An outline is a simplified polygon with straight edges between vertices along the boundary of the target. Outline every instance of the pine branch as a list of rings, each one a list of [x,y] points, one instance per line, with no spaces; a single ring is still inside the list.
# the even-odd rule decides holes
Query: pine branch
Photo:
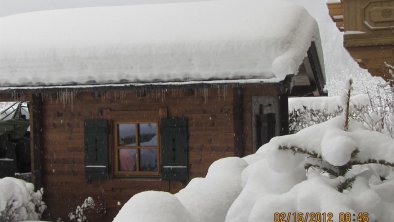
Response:
[[[279,146],[278,150],[286,150],[291,151],[295,154],[297,153],[302,154],[306,154],[312,157],[321,159],[321,155],[317,154],[316,152],[310,151],[294,146],[289,147],[285,146]]]
[[[352,178],[347,178],[344,182],[339,184],[337,187],[338,191],[342,193],[343,191],[344,190],[351,187],[356,178],[354,177],[350,177]]]
[[[320,165],[307,163],[307,165],[306,163],[304,167],[306,171],[307,170],[311,167],[315,167],[320,169],[324,171],[325,172],[326,172],[331,175],[337,177],[339,176],[338,173],[333,170],[326,167],[324,167]]]
[[[368,159],[368,160],[363,162],[361,161],[353,160],[349,162],[349,164],[354,165],[365,165],[373,163],[374,164],[379,164],[387,166],[394,167],[394,163],[388,162],[384,160],[378,160],[372,159]]]

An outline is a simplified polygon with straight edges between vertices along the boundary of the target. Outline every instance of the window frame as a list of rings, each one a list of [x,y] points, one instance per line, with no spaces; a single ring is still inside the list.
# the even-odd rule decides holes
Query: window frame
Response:
[[[159,121],[114,121],[114,142],[113,140],[114,148],[114,153],[113,151],[114,158],[114,175],[117,177],[160,177],[161,173],[160,171],[161,157],[160,131]],[[120,164],[119,151],[122,146],[124,150],[125,149],[132,149],[137,150],[138,156],[136,159],[137,163],[136,162],[137,171],[120,171]],[[143,146],[139,145],[140,131],[140,124],[156,124],[157,142],[157,146]],[[135,133],[137,145],[135,146],[125,146],[119,144],[119,124],[135,124],[136,129]],[[157,171],[139,171],[140,165],[139,167],[141,157],[140,154],[140,150],[157,150]]]

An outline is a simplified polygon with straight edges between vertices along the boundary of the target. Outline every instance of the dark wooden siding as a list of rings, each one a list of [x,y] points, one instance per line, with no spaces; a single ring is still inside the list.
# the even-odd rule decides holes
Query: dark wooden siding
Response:
[[[158,178],[146,179],[133,178],[127,179],[114,178],[112,173],[109,180],[89,183],[85,180],[84,169],[84,120],[92,118],[97,119],[106,119],[112,121],[160,121],[160,109],[166,108],[169,117],[187,117],[189,125],[189,165],[190,178],[204,176],[212,162],[220,158],[234,155],[233,115],[232,110],[232,90],[222,87],[198,87],[193,89],[181,87],[176,89],[123,89],[109,91],[103,90],[95,91],[89,91],[54,93],[44,96],[43,107],[43,142],[44,146],[43,181],[46,190],[45,197],[52,219],[59,217],[66,218],[65,213],[69,212],[79,204],[83,202],[84,198],[91,196],[106,208],[106,213],[100,216],[100,221],[111,221],[121,207],[118,203],[124,204],[133,194],[146,190],[178,191],[182,186],[176,182],[162,181]],[[110,160],[113,160],[113,125],[109,134],[110,151]],[[59,199],[63,200],[65,205],[59,204]]]
[[[114,129],[113,122],[120,121],[158,121],[163,117],[186,117],[188,121],[189,159],[189,179],[205,176],[209,167],[215,160],[225,157],[252,153],[251,104],[252,96],[276,96],[280,94],[279,84],[223,85],[164,86],[156,87],[131,87],[57,90],[53,89],[40,91],[42,98],[42,106],[40,112],[42,124],[41,136],[42,140],[41,155],[42,161],[42,181],[45,191],[44,198],[49,207],[47,219],[54,220],[60,217],[66,219],[68,213],[75,209],[79,205],[89,196],[94,198],[99,208],[98,213],[92,214],[91,221],[111,221],[126,201],[136,193],[147,190],[156,190],[176,192],[184,186],[180,182],[172,181],[163,181],[159,178],[114,178],[112,171],[113,167]],[[90,182],[85,179],[84,134],[84,123],[85,119],[106,119],[110,122],[109,143],[110,174],[108,180]],[[30,100],[32,94],[38,91],[28,91],[20,93],[25,100]],[[234,135],[242,133],[240,137]]]

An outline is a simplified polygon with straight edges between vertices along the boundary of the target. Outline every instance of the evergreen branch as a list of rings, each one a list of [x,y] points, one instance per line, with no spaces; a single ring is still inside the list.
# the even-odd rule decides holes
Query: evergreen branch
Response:
[[[372,159],[368,159],[368,160],[363,162],[361,161],[353,160],[349,162],[349,164],[354,165],[365,165],[373,163],[375,164],[379,164],[391,167],[394,167],[394,163],[388,162],[384,160],[378,160]]]
[[[333,176],[337,177],[339,176],[338,173],[333,170],[319,165],[307,163],[307,165],[306,163],[304,167],[306,171],[307,170],[311,167],[315,167],[320,169],[323,170],[323,171],[328,173]]]
[[[351,187],[356,178],[354,177],[350,177],[352,178],[347,178],[344,182],[339,184],[337,187],[338,191],[342,193],[343,191],[344,190]]]
[[[285,146],[279,146],[278,150],[287,150],[291,151],[295,154],[297,153],[302,154],[306,154],[310,156],[316,158],[320,158],[321,160],[321,155],[317,154],[316,152],[310,151],[294,146],[289,147]]]

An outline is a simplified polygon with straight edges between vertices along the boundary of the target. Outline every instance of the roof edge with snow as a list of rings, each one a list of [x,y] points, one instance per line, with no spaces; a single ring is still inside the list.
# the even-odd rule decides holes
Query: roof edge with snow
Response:
[[[280,82],[289,74],[296,74],[308,52],[312,41],[320,43],[318,29],[315,21],[304,8],[284,1],[250,0],[246,1],[236,0],[219,0],[213,1],[87,8],[34,12],[4,17],[0,18],[0,86],[4,87],[84,85],[98,85],[120,83],[142,84],[158,82],[166,84],[176,82],[184,83],[206,81],[251,81]]]

